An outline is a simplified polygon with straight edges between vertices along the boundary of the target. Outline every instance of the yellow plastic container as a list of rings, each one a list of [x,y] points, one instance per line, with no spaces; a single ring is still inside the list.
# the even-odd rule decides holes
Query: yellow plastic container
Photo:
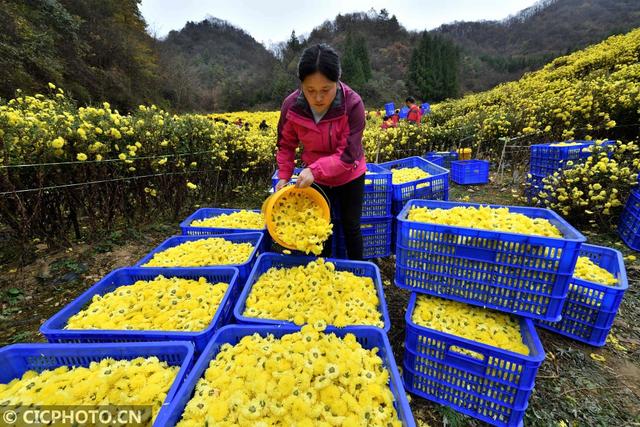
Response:
[[[458,156],[458,160],[471,160],[472,150],[471,148],[459,148],[461,149],[457,149]]]
[[[299,193],[303,194],[310,199],[321,208],[322,213],[322,217],[331,222],[330,208],[328,203],[321,193],[312,187],[302,188],[298,188],[293,185],[288,185],[270,195],[263,203],[261,210],[265,219],[267,229],[274,241],[283,247],[290,249],[297,249],[290,243],[284,242],[277,236],[275,224],[272,219],[272,215],[273,208],[277,202],[281,197],[290,193]]]

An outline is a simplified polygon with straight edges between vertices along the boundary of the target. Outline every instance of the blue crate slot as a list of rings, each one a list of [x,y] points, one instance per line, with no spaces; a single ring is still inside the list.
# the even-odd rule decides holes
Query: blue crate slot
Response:
[[[16,378],[20,378],[26,371],[33,370],[40,372],[57,368],[62,366],[75,367],[87,367],[93,362],[97,362],[108,357],[118,360],[130,360],[140,357],[155,357],[171,366],[181,366],[166,396],[164,405],[169,405],[173,400],[187,376],[194,362],[194,350],[192,344],[185,342],[168,342],[130,343],[74,344],[67,343],[63,344],[15,344],[0,348],[0,383],[7,383]],[[155,422],[154,426],[163,426]]]
[[[569,290],[562,312],[562,319],[558,322],[537,321],[536,325],[576,340],[595,346],[604,346],[624,294],[628,287],[628,282],[622,254],[617,250],[605,247],[583,244],[580,250],[580,256],[585,256],[590,258],[592,262],[608,271],[618,279],[618,285],[614,287],[599,284],[573,277],[570,283]]]
[[[365,182],[362,212],[361,218],[364,220],[388,216],[392,215],[392,177],[390,172],[384,168],[376,164],[371,163],[367,163],[367,171],[365,177]]]
[[[170,405],[162,408],[158,417],[157,424],[165,426],[174,426],[180,421],[184,409],[194,394],[194,390],[198,381],[204,374],[211,360],[215,359],[222,345],[226,343],[233,345],[237,344],[243,337],[257,333],[263,336],[270,334],[277,338],[300,331],[299,327],[285,326],[232,325],[223,328],[218,331],[198,360],[184,384]],[[394,406],[404,427],[415,427],[415,422],[409,405],[406,396],[389,341],[383,331],[377,328],[349,329],[351,328],[337,329],[331,328],[327,333],[334,333],[339,337],[343,337],[348,333],[353,333],[360,344],[366,349],[379,348],[378,355],[383,361],[384,366],[389,372],[389,385],[394,398]]]
[[[303,256],[288,256],[272,253],[266,253],[259,257],[247,281],[235,307],[233,312],[235,317],[239,323],[250,324],[273,325],[294,325],[293,322],[271,319],[264,319],[244,316],[245,304],[253,286],[260,276],[273,267],[278,268],[289,268],[306,264],[318,258]],[[370,262],[341,260],[341,259],[326,258],[326,261],[334,262],[336,271],[348,271],[357,276],[372,278],[376,289],[379,302],[378,310],[382,319],[384,326],[384,330],[388,332],[391,326],[379,269],[376,265]],[[371,327],[363,325],[351,325],[347,328],[354,329]]]
[[[448,200],[448,189],[449,171],[442,167],[436,165],[420,157],[415,156],[383,163],[379,165],[389,170],[400,168],[409,168],[418,167],[432,176],[426,178],[401,184],[393,184],[393,208],[392,210],[394,215],[401,211],[405,203],[412,199],[439,200]]]
[[[636,251],[640,252],[640,190],[636,189],[631,191],[629,198],[620,217],[618,229],[618,234],[628,247]]]
[[[425,293],[543,320],[556,321],[560,319],[561,312],[581,245],[587,239],[554,211],[538,208],[506,206],[511,212],[523,214],[529,217],[548,219],[562,234],[563,238],[555,238],[497,231],[407,221],[408,211],[413,207],[449,209],[458,206],[484,206],[479,204],[437,201],[411,200],[398,216],[395,282],[397,286],[416,292]],[[498,205],[487,205],[494,208],[505,207]]]
[[[520,326],[523,342],[529,349],[529,355],[516,353],[415,324],[412,319],[417,297],[417,293],[412,293],[406,315],[406,332],[403,376],[405,387],[408,392],[454,409],[460,412],[498,426],[521,426],[538,369],[545,357],[543,348],[531,320],[520,318]],[[477,358],[472,357],[469,352],[475,354]]]
[[[188,341],[193,343],[198,353],[202,351],[217,329],[230,322],[232,314],[241,286],[237,283],[238,277],[238,268],[227,267],[205,268],[146,268],[128,267],[112,271],[90,288],[59,311],[45,322],[40,328],[40,331],[50,343],[86,343],[119,342],[174,341]],[[197,280],[201,277],[206,278],[207,282],[214,284],[221,282],[230,284],[214,316],[206,329],[197,332],[149,330],[65,329],[69,318],[86,308],[91,302],[94,295],[103,295],[113,291],[120,286],[129,285],[141,280],[149,281],[160,275],[167,277],[174,277]]]
[[[391,255],[392,229],[392,216],[373,219],[365,219],[361,220],[361,228],[363,243],[363,258],[368,259],[386,257]],[[332,240],[334,257],[339,258],[346,258],[346,245],[343,227],[339,221],[334,223],[334,231]]]
[[[485,184],[489,182],[489,162],[482,160],[465,160],[461,161],[451,161],[451,179],[456,183],[462,185],[481,184]]]
[[[239,282],[243,284],[250,272],[254,262],[262,247],[262,242],[264,237],[264,233],[227,233],[229,234],[186,236],[174,236],[167,239],[138,262],[134,265],[137,267],[148,268],[143,266],[153,258],[155,254],[184,243],[209,238],[221,238],[234,243],[251,243],[254,247],[252,252],[247,261],[241,264],[227,265],[213,265],[204,267],[236,267],[239,271]],[[154,268],[175,268],[173,267],[151,267]],[[180,268],[187,268],[193,266],[180,266]],[[193,268],[198,268],[198,265]]]

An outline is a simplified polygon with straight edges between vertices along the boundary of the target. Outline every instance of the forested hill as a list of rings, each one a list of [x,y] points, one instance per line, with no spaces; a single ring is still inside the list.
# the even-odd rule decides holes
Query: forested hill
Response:
[[[244,30],[209,15],[199,22],[188,22],[180,31],[173,31],[161,41],[150,36],[139,8],[140,0],[34,0],[26,1],[0,0],[0,97],[12,98],[17,88],[31,94],[45,89],[48,81],[64,88],[82,104],[107,100],[120,110],[129,110],[141,103],[156,103],[174,111],[220,111],[276,108],[286,94],[296,86],[295,65],[300,52],[311,43],[326,42],[336,47],[344,60],[344,80],[360,91],[368,106],[378,106],[387,101],[399,101],[408,93],[433,101],[484,90],[503,82],[517,79],[525,72],[539,68],[551,59],[604,39],[613,33],[623,33],[640,25],[640,0],[544,0],[503,21],[460,22],[444,25],[427,33],[407,31],[393,14],[385,10],[338,15],[332,20],[321,23],[308,35],[294,35],[288,40],[265,48]]]
[[[441,26],[431,33],[442,34],[453,41],[464,50],[463,72],[460,80],[463,91],[477,92],[488,89],[501,82],[515,80],[525,72],[538,69],[554,58],[578,50],[602,40],[613,34],[623,34],[640,25],[640,0],[544,0],[516,15],[502,21],[466,22],[458,22]]]

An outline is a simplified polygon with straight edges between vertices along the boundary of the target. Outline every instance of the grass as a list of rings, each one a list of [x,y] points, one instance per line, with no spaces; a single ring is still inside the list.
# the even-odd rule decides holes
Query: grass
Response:
[[[636,262],[626,264],[630,285],[619,311],[611,336],[613,340],[603,348],[597,349],[544,330],[538,330],[547,356],[541,367],[526,415],[525,426],[625,426],[640,425],[640,307],[639,289],[640,279],[640,264]],[[170,235],[179,233],[178,224],[160,222],[141,226],[136,229],[127,228],[109,233],[91,242],[77,242],[70,248],[59,250],[44,249],[37,253],[37,261],[21,266],[6,264],[0,266],[0,345],[22,342],[44,341],[38,331],[40,324],[114,268],[133,264]],[[381,269],[392,326],[389,336],[398,364],[402,364],[404,336],[404,319],[409,293],[392,285],[395,263],[392,257],[377,261]],[[413,413],[420,425],[462,427],[484,424],[448,408],[414,396],[411,402]],[[512,184],[464,187],[451,184],[450,199],[499,204],[520,204],[512,195],[520,190]],[[245,185],[237,189],[237,199],[226,200],[217,207],[259,208],[267,193],[262,187]],[[588,231],[587,236],[591,243],[614,247],[628,255],[632,252],[622,244],[614,233],[595,234]],[[604,357],[604,362],[593,359],[592,354]]]

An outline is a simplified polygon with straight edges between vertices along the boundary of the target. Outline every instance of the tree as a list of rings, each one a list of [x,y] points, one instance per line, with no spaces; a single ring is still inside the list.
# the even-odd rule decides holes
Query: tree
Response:
[[[372,72],[370,62],[366,41],[365,37],[361,36],[355,39],[353,48],[355,57],[357,58],[361,65],[365,80],[365,82],[370,80],[372,76]]]
[[[342,77],[344,81],[357,90],[362,89],[364,85],[372,77],[372,72],[366,45],[366,40],[361,36],[356,38],[349,32],[346,39],[342,57]]]
[[[407,88],[409,92],[414,93],[421,99],[425,100],[438,101],[457,96],[460,54],[458,48],[450,41],[440,36],[431,36],[427,32],[423,32],[417,47],[413,50],[409,66],[407,81]]]

